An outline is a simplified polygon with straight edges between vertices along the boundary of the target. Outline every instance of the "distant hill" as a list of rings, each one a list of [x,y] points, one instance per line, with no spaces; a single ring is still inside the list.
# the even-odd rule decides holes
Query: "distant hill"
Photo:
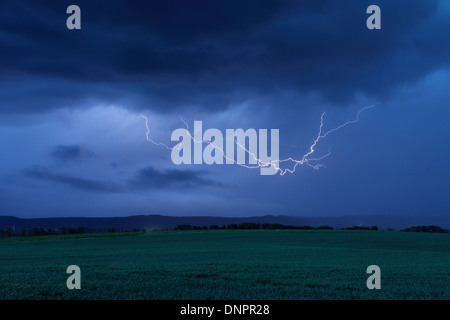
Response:
[[[277,223],[285,225],[300,226],[307,226],[317,227],[326,225],[336,228],[342,228],[352,226],[378,226],[381,230],[389,228],[397,230],[416,225],[436,225],[446,229],[450,229],[450,217],[430,217],[384,216],[380,215],[358,216],[320,217],[301,217],[265,215],[267,216],[240,217],[187,216],[183,217],[154,215],[136,215],[138,216],[98,218],[82,217],[40,218],[24,219],[11,216],[0,216],[0,229],[14,226],[16,230],[37,228],[52,229],[57,229],[63,226],[72,228],[85,227],[87,231],[94,232],[103,232],[113,228],[118,231],[126,230],[130,231],[134,229],[142,230],[143,229],[150,230],[154,229],[163,230],[173,229],[176,225],[186,224],[200,226],[238,224],[246,222],[263,223]]]

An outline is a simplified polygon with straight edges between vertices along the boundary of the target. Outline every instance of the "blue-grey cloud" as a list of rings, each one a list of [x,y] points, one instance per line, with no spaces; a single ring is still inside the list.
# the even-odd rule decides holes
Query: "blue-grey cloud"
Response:
[[[0,17],[1,37],[0,68],[3,74],[0,78],[0,84],[7,89],[0,92],[0,112],[37,112],[59,107],[73,107],[97,101],[122,104],[131,108],[150,108],[167,111],[194,106],[208,110],[224,109],[231,103],[244,101],[254,94],[276,92],[282,88],[300,92],[313,92],[337,104],[350,102],[356,94],[361,93],[382,101],[406,82],[414,82],[440,68],[449,66],[450,34],[442,31],[450,28],[449,13],[439,9],[438,0],[419,0],[410,5],[398,0],[354,1],[350,2],[294,0],[274,1],[220,1],[212,3],[208,0],[184,1],[111,1],[104,3],[80,0],[77,4],[82,8],[82,30],[70,31],[65,28],[65,10],[71,1],[8,1],[3,2]],[[378,4],[382,9],[382,30],[370,31],[365,27],[366,9],[369,4]]]
[[[78,145],[59,145],[54,148],[51,153],[51,156],[56,159],[60,161],[71,161],[80,160],[94,156],[93,155],[93,153],[83,148]]]
[[[105,1],[2,0],[0,7],[0,134],[5,139],[0,139],[0,211],[13,215],[41,216],[46,215],[128,215],[136,213],[242,215],[277,214],[302,215],[382,214],[447,215],[450,204],[448,193],[450,179],[448,138],[450,134],[449,120],[450,6],[447,0],[362,0],[358,1],[312,0],[199,0]],[[322,161],[328,168],[315,171],[308,167],[298,167],[295,174],[280,176],[260,176],[258,171],[232,166],[172,166],[170,153],[145,141],[146,127],[138,112],[144,109],[150,120],[150,136],[157,141],[170,143],[170,131],[183,125],[177,119],[178,113],[190,121],[203,119],[205,128],[278,128],[280,132],[280,157],[301,157],[316,136],[321,113],[326,111],[325,130],[354,117],[359,108],[373,103],[380,103],[361,117],[361,121],[327,137],[317,149],[318,156],[332,146],[332,155]],[[380,5],[382,12],[382,30],[366,30],[366,7],[372,4]],[[66,29],[66,7],[71,4],[80,5],[82,12],[82,30]],[[88,149],[102,155],[94,161],[82,161]]]
[[[101,181],[77,177],[71,175],[55,173],[47,168],[43,167],[34,167],[36,168],[31,168],[24,171],[24,176],[40,180],[45,181],[63,184],[68,186],[74,188],[85,191],[99,193],[115,193],[124,192],[124,189],[119,185],[115,183],[106,181]]]
[[[205,186],[220,186],[221,184],[205,177],[208,173],[202,170],[195,171],[193,170],[180,170],[176,169],[162,170],[158,170],[150,166],[139,170],[134,178],[130,183],[131,187],[140,190],[144,189],[175,188],[191,188]]]
[[[191,170],[181,170],[177,169],[161,170],[154,169],[150,166],[142,169],[138,170],[133,178],[125,181],[119,182],[105,181],[82,178],[67,174],[56,173],[46,167],[38,167],[28,168],[22,172],[25,177],[64,185],[87,192],[102,193],[132,193],[150,189],[187,189],[205,186],[221,186],[223,185],[205,177],[208,173],[202,170],[197,171]]]

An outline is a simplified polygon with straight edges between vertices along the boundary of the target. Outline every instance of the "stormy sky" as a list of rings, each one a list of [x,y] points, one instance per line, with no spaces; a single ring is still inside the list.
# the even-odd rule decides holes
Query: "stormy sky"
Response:
[[[348,0],[344,1],[322,0],[239,0],[59,1],[3,0],[0,10],[0,214],[22,217],[89,216],[124,216],[142,214],[240,216],[266,215],[325,216],[382,214],[387,215],[448,215],[450,207],[449,137],[450,133],[450,3],[445,0]],[[377,105],[361,113],[359,121],[327,136],[316,148],[318,158],[331,150],[331,155],[321,161],[324,166],[317,170],[307,166],[298,166],[294,174],[263,176],[257,170],[231,165],[173,165],[168,149],[147,142],[144,115],[149,118],[149,135],[153,140],[171,145],[170,137],[173,130],[184,126],[180,116],[191,126],[194,120],[202,120],[204,129],[280,129],[280,157],[301,159],[318,134],[321,114],[325,111],[324,128],[331,129],[355,117],[361,107]],[[367,7],[373,3],[381,8],[381,31],[366,28]],[[71,3],[81,7],[81,30],[68,30],[66,9]]]

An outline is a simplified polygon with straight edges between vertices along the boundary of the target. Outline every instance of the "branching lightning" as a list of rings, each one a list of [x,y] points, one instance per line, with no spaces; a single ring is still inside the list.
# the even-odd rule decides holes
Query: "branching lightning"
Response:
[[[161,146],[165,147],[167,150],[171,150],[174,149],[170,147],[165,144],[160,142],[156,142],[149,137],[150,133],[150,131],[148,121],[149,121],[147,117],[145,115],[141,114],[141,117],[145,120],[146,132],[146,140],[154,144],[154,145]]]
[[[331,149],[329,149],[327,153],[318,157],[312,157],[315,153],[320,141],[324,139],[329,135],[349,125],[354,124],[359,122],[360,114],[368,109],[375,107],[375,105],[370,105],[359,110],[355,118],[356,119],[346,121],[338,126],[327,131],[324,131],[324,122],[325,112],[321,114],[320,121],[319,130],[317,135],[313,142],[310,146],[308,151],[301,158],[297,159],[291,157],[274,161],[264,163],[253,153],[235,139],[235,143],[253,158],[257,163],[254,165],[248,165],[240,163],[226,156],[225,151],[210,141],[195,139],[193,135],[189,133],[191,139],[196,143],[208,144],[221,152],[224,158],[239,166],[250,169],[255,169],[274,165],[277,171],[282,175],[295,172],[298,165],[306,165],[311,167],[316,170],[326,166],[319,162],[331,155]],[[150,138],[149,118],[142,114],[141,117],[145,120],[146,132],[146,140],[157,146],[162,146],[168,150],[179,149],[176,147],[171,147],[161,142],[157,142]],[[288,168],[282,169],[279,165],[282,163],[287,163],[292,162],[293,164],[292,168]],[[180,118],[189,132],[189,125],[181,116]]]

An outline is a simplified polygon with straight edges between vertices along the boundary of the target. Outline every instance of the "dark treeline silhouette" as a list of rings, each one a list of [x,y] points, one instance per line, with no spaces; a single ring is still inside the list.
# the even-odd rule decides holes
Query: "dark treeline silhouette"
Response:
[[[246,222],[239,224],[232,224],[220,226],[216,225],[212,225],[208,227],[204,226],[203,227],[197,226],[187,225],[189,224],[178,225],[174,227],[174,230],[203,230],[207,229],[211,230],[226,229],[256,230],[260,229],[271,230],[277,229],[292,230],[333,230],[334,228],[330,226],[321,226],[317,227],[307,226],[298,226],[286,225],[275,223],[265,223],[261,224],[257,223]],[[353,227],[342,228],[342,230],[368,230],[377,231],[379,226],[351,226]]]
[[[277,223],[259,223],[245,222],[238,224],[231,224],[219,226],[220,225],[200,226],[185,224],[181,224],[174,227],[173,230],[217,230],[222,229],[227,230],[311,230],[333,230],[334,228],[330,226],[321,226],[317,227],[307,226],[299,226],[285,225]],[[74,234],[81,234],[95,232],[91,230],[87,230],[83,227],[73,228],[64,226],[57,229],[48,229],[33,227],[35,228],[28,229],[16,230],[15,227],[11,227],[4,229],[0,229],[0,239],[18,236],[26,237],[27,236],[65,235]],[[430,225],[428,226],[414,226],[400,230],[404,232],[418,232],[441,233],[450,233],[450,231],[434,225]],[[341,230],[366,230],[375,231],[379,230],[378,226],[353,226],[351,227],[341,228]],[[113,228],[109,228],[107,232],[136,232],[140,231],[145,232],[145,229],[139,230],[135,228],[131,231]],[[389,231],[393,231],[393,229],[386,229]]]
[[[123,233],[123,232],[127,233],[125,232],[145,232],[145,229],[139,230],[136,228],[135,228],[131,231],[124,229],[108,228],[108,233],[112,233],[119,232]]]
[[[378,226],[369,226],[371,227],[365,226],[354,226],[345,228],[341,229],[343,230],[369,230],[376,231],[378,230]]]
[[[174,230],[202,230],[208,229],[207,227],[195,226],[190,225],[186,224],[181,224],[183,225],[178,225],[174,227]]]
[[[60,230],[60,234],[81,234],[85,233],[85,228],[83,227],[73,228],[65,227],[61,227]]]
[[[10,228],[6,228],[8,229],[1,229],[0,232],[0,238],[11,237],[12,235],[12,229]]]
[[[30,229],[15,230],[15,228],[0,229],[0,238],[4,238],[18,236],[26,237],[27,236],[39,236],[54,235],[77,234],[87,233],[86,232],[84,227],[71,228],[64,226],[58,229],[49,229],[39,228],[35,227]]]
[[[175,226],[172,230],[216,230],[220,229],[237,230],[237,229],[244,230],[252,230],[265,229],[269,230],[280,229],[286,229],[309,230],[315,229],[328,230],[333,230],[333,228],[329,226],[322,226],[315,228],[311,226],[293,226],[287,225],[266,223],[262,224],[256,223],[246,222],[239,224],[232,224],[220,226],[216,225],[212,225],[208,227],[204,226],[195,226],[184,224]]]
[[[11,227],[4,229],[0,229],[0,239],[12,237],[16,237],[21,236],[21,237],[34,236],[62,235],[79,234],[99,232],[97,231],[88,230],[84,227],[77,227],[75,228],[64,226],[56,229],[50,228],[46,229],[41,227],[40,228],[36,227],[29,229],[22,228],[21,230],[16,230],[15,227]],[[108,232],[145,232],[145,229],[139,230],[135,228],[131,231],[123,229],[108,228]]]
[[[400,231],[409,232],[421,232],[440,233],[449,233],[450,231],[442,228],[438,226],[430,225],[428,226],[413,226],[402,230]]]

